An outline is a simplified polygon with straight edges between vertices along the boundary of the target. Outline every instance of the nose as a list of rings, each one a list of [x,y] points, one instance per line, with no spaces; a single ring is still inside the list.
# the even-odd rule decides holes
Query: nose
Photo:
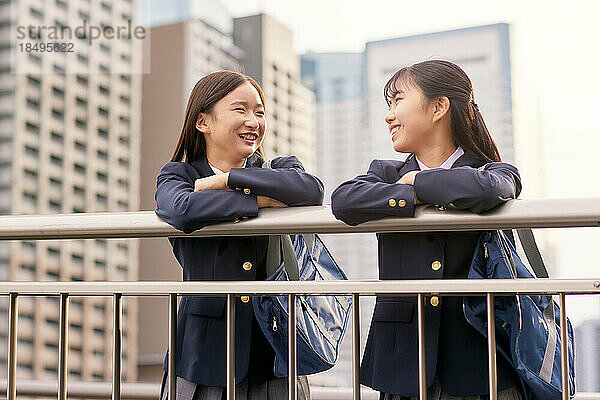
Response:
[[[386,123],[390,124],[394,121],[395,117],[395,115],[392,108],[390,106],[390,108],[386,114],[384,120],[385,118]]]
[[[259,123],[258,119],[254,113],[249,113],[245,123],[246,126],[254,129],[258,129],[259,127]]]

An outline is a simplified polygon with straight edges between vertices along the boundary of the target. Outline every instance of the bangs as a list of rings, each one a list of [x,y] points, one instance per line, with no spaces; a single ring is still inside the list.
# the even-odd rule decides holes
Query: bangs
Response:
[[[399,92],[397,85],[406,87],[411,86],[414,84],[412,75],[410,71],[410,67],[404,67],[396,72],[388,81],[385,85],[383,91],[384,98],[389,108],[392,100]]]

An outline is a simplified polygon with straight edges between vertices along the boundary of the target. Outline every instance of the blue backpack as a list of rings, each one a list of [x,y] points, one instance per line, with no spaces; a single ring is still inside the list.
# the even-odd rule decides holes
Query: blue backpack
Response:
[[[526,400],[560,400],[562,391],[561,366],[560,310],[558,305],[553,301],[551,296],[537,295],[512,295],[495,297],[495,310],[497,351],[511,363],[521,380]],[[527,257],[536,274],[530,272],[518,255],[508,236],[503,231],[486,231],[481,234],[473,257],[468,276],[469,279],[503,279],[548,277],[531,230],[518,230],[519,236]],[[487,315],[486,298],[482,296],[464,297],[463,304],[465,318],[474,328],[487,338]],[[567,320],[569,372],[569,397],[575,396],[574,353],[574,338],[571,323]]]

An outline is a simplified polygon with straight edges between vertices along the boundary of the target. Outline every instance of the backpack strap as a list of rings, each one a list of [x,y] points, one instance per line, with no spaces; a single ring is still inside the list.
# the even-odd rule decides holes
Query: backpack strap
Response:
[[[519,240],[529,263],[536,277],[541,278],[549,278],[549,275],[531,229],[516,229]],[[516,248],[516,241],[512,230],[505,230],[503,231],[515,248]]]

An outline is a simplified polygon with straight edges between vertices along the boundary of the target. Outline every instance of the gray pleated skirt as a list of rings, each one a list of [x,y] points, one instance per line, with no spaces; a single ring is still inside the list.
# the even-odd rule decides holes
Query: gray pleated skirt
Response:
[[[489,400],[489,395],[475,396],[465,396],[457,397],[449,395],[444,392],[437,377],[434,383],[428,390],[427,397],[428,400]],[[498,392],[497,400],[523,400],[519,390],[515,387]],[[380,400],[418,400],[418,396],[411,398],[392,394],[380,393]]]
[[[288,382],[287,378],[277,378],[258,384],[249,384],[247,379],[242,380],[236,387],[236,400],[279,400],[288,398]],[[200,385],[177,376],[176,393],[176,400],[226,400],[226,393],[224,388]],[[310,400],[310,392],[307,376],[299,376],[297,386],[298,400]],[[163,378],[161,388],[160,400],[167,400],[168,395],[168,385],[167,374],[163,374]]]

